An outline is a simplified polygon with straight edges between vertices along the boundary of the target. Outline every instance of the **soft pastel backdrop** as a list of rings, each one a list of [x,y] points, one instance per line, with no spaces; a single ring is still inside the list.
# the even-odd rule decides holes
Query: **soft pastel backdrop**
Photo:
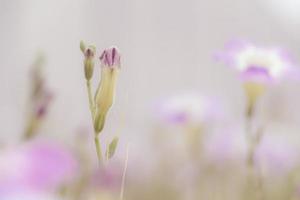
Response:
[[[190,0],[75,0],[0,0],[0,116],[1,128],[0,141],[13,141],[20,136],[25,125],[26,103],[28,95],[30,65],[40,51],[46,56],[45,72],[49,87],[55,92],[55,99],[46,122],[41,131],[45,136],[67,142],[81,129],[91,130],[90,117],[82,65],[82,57],[79,47],[80,39],[98,46],[98,55],[105,48],[111,45],[117,45],[122,53],[122,66],[115,105],[109,116],[104,133],[107,137],[111,137],[116,134],[121,136],[121,144],[131,143],[133,147],[145,142],[153,121],[151,106],[158,98],[174,94],[179,91],[193,90],[219,98],[224,105],[229,125],[238,118],[237,123],[241,121],[245,101],[242,89],[233,71],[213,61],[212,56],[215,50],[221,49],[226,41],[233,38],[241,38],[265,45],[279,45],[289,49],[300,62],[300,3],[296,0]],[[300,91],[296,80],[285,84],[268,94],[279,101],[266,102],[274,119],[267,131],[283,133],[292,136],[300,130],[299,124],[300,120]]]

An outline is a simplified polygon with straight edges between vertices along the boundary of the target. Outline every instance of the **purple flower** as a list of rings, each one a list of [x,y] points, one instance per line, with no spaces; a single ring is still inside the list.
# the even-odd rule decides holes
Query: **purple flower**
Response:
[[[295,67],[295,61],[288,52],[280,48],[276,47],[263,47],[257,46],[249,42],[243,41],[235,40],[227,43],[225,46],[225,50],[216,54],[216,59],[223,61],[227,65],[231,66],[239,71],[241,79],[246,82],[271,83],[275,82],[294,71]]]
[[[117,48],[115,47],[111,47],[105,50],[104,51],[100,57],[101,62],[103,66],[113,68],[117,67],[118,69],[120,66],[120,57],[121,57],[119,52]]]
[[[160,103],[158,107],[159,118],[160,117],[162,121],[172,124],[179,124],[183,125],[190,124],[196,124],[200,125],[208,121],[217,116],[218,112],[218,104],[212,99],[207,97],[201,96],[195,93],[185,93],[187,94],[178,95],[171,97],[167,98]]]
[[[50,191],[57,188],[71,180],[75,173],[77,167],[77,163],[71,153],[59,145],[47,142],[33,142],[18,146],[8,148],[1,152],[0,157],[0,196],[16,192],[29,191]]]

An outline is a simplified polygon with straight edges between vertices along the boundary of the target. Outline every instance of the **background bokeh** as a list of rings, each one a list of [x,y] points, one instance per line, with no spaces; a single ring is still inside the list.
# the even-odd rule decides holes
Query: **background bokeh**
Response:
[[[21,135],[25,125],[26,107],[28,96],[30,66],[40,51],[46,58],[45,72],[49,86],[54,92],[55,98],[47,119],[41,131],[45,137],[56,138],[67,143],[79,129],[91,129],[90,119],[82,63],[82,56],[79,50],[79,41],[83,40],[98,46],[98,56],[104,48],[113,45],[118,46],[122,53],[122,68],[118,85],[116,102],[109,116],[105,130],[105,136],[120,135],[123,147],[129,142],[134,147],[146,143],[152,120],[152,105],[158,98],[186,90],[195,90],[200,93],[214,96],[223,102],[228,121],[242,117],[245,101],[243,91],[233,71],[213,61],[212,56],[215,51],[221,48],[226,41],[233,38],[241,38],[265,45],[279,45],[288,49],[300,60],[299,48],[300,44],[300,3],[296,0],[190,0],[74,0],[0,0],[0,116],[1,128],[0,141],[13,141]],[[298,133],[300,120],[299,107],[300,94],[297,81],[283,84],[268,95],[275,96],[278,101],[267,102],[266,105],[273,105],[271,114],[274,118],[269,128],[276,132],[280,132],[292,137]],[[276,124],[276,119],[280,119],[281,124]]]

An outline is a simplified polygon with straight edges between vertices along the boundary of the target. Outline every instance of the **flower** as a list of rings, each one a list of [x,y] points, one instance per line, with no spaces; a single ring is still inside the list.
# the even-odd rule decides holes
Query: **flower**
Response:
[[[248,99],[249,107],[253,106],[258,97],[262,95],[265,92],[266,86],[279,82],[283,78],[287,76],[291,76],[296,70],[296,65],[294,60],[290,54],[286,51],[278,47],[263,47],[257,46],[249,42],[244,41],[234,40],[235,41],[228,42],[225,46],[225,50],[216,54],[216,59],[222,61],[226,64],[233,67],[239,72],[239,76],[243,83]]]
[[[47,87],[46,81],[42,70],[42,66],[44,58],[40,56],[39,56],[35,62],[34,62],[32,71],[31,72],[31,89],[30,110],[31,108],[28,118],[27,126],[24,135],[24,139],[28,139],[32,138],[36,135],[39,128],[43,119],[44,119],[48,112],[50,105],[52,102],[54,95],[52,91]]]
[[[223,52],[219,52],[216,56],[217,59],[222,61],[226,64],[233,67],[239,71],[241,79],[246,82],[251,82],[268,83],[275,82],[279,80],[291,72],[295,66],[295,62],[291,55],[286,51],[278,47],[263,47],[257,46],[249,42],[235,40],[227,43]]]
[[[194,124],[200,125],[206,122],[215,117],[218,113],[218,105],[213,99],[208,97],[202,96],[196,93],[184,93],[186,94],[176,95],[165,99],[159,104],[158,108],[159,118],[163,121],[169,124],[177,124],[181,125]]]
[[[0,155],[0,196],[7,195],[14,193],[19,193],[31,191],[51,191],[58,188],[72,179],[77,167],[77,163],[71,153],[59,145],[48,142],[36,142],[27,143],[16,147],[6,148]]]
[[[96,112],[95,123],[94,125],[96,133],[100,133],[102,131],[107,113],[112,105],[113,104],[116,87],[116,83],[120,66],[120,54],[116,47],[112,47],[103,51],[102,55],[100,56],[101,66],[102,66],[101,73],[101,80],[95,95]]]

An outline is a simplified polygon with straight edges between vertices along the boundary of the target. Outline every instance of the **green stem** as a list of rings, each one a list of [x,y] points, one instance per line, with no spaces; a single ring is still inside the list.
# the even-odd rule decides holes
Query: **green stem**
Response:
[[[89,102],[89,106],[92,117],[93,122],[94,122],[95,112],[95,108],[93,100],[92,91],[91,84],[89,80],[87,80],[86,85],[87,83],[87,87]]]
[[[94,130],[95,128],[94,124],[95,122],[95,105],[93,99],[92,90],[90,80],[87,80],[86,84],[87,84],[88,97],[89,101],[89,107],[91,114],[93,124]],[[95,145],[98,159],[99,165],[99,166],[103,166],[103,162],[102,151],[101,144],[99,140],[98,134],[95,131]]]
[[[120,200],[123,200],[124,198],[125,181],[126,177],[127,169],[128,165],[129,149],[129,145],[127,145],[126,154],[125,162],[122,176],[121,190],[120,193]]]
[[[262,174],[261,174],[259,168],[257,172],[255,169],[254,162],[254,158],[257,148],[259,145],[264,132],[262,127],[258,129],[254,136],[252,133],[252,123],[254,111],[254,106],[249,105],[247,111],[246,116],[247,120],[246,125],[246,135],[248,142],[249,147],[248,150],[246,160],[247,165],[249,172],[247,180],[248,181],[247,188],[252,192],[258,191],[259,199],[261,200],[265,199],[263,180]]]
[[[97,155],[100,167],[101,166],[103,166],[103,159],[101,147],[101,144],[99,140],[98,136],[95,136],[95,143]]]

